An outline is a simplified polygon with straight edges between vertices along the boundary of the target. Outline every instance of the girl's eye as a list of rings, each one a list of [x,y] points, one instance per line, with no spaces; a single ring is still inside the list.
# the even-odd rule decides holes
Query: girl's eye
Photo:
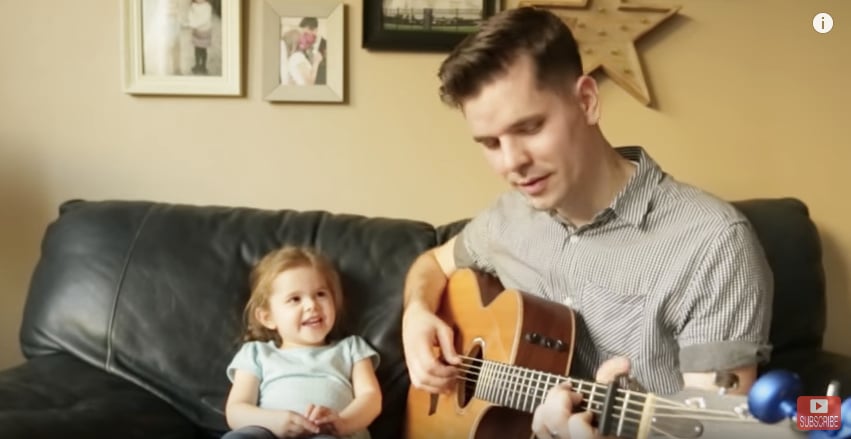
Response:
[[[323,291],[319,291],[317,294],[318,297],[325,297],[327,296],[327,292]]]
[[[289,303],[295,303],[299,302],[300,298],[297,296],[292,296],[294,297],[290,297],[287,301]]]

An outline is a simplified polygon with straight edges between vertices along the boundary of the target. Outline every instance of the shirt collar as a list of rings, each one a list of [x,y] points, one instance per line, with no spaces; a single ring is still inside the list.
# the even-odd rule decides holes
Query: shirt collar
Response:
[[[649,210],[654,190],[663,177],[663,173],[658,165],[646,152],[641,146],[628,146],[615,148],[623,157],[637,163],[637,168],[625,187],[618,194],[610,205],[609,210],[613,211],[616,215],[635,227],[641,227]]]

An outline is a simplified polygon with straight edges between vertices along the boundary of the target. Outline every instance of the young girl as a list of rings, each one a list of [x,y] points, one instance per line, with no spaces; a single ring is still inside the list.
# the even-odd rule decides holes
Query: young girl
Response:
[[[379,414],[381,409],[381,393],[374,370],[380,360],[377,353],[358,335],[335,339],[337,317],[342,305],[342,293],[338,274],[327,260],[309,249],[286,246],[263,257],[251,273],[251,296],[245,308],[246,327],[245,342],[226,370],[232,386],[226,405],[226,420],[232,429],[222,439],[287,438],[293,437],[370,439],[367,427]]]
[[[208,0],[193,0],[188,11],[187,25],[192,31],[192,42],[195,49],[195,63],[191,70],[193,74],[198,74],[205,75],[208,73],[207,66],[208,50],[212,44],[213,11],[212,6]]]

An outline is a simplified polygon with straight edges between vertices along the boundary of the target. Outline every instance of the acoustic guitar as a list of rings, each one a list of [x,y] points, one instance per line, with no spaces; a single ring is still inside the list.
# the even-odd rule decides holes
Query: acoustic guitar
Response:
[[[408,394],[404,435],[406,439],[453,439],[532,438],[532,413],[542,402],[551,387],[566,380],[584,398],[578,409],[593,411],[598,430],[610,436],[636,439],[657,438],[799,438],[804,436],[789,419],[774,423],[761,422],[750,414],[746,397],[705,391],[688,390],[666,397],[618,387],[616,383],[608,385],[571,378],[569,374],[575,338],[575,316],[570,308],[527,293],[503,288],[497,278],[465,268],[451,276],[438,313],[454,330],[456,350],[464,360],[458,367],[458,378],[455,392],[436,395],[411,387]]]

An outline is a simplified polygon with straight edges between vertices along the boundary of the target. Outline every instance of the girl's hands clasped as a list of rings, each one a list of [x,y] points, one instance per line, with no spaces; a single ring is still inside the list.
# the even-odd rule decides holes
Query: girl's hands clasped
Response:
[[[306,413],[306,419],[318,427],[320,432],[336,435],[339,430],[337,424],[340,419],[339,414],[335,411],[327,407],[313,404],[309,404]]]
[[[287,438],[294,438],[306,436],[319,433],[320,431],[319,427],[313,422],[306,417],[292,411],[286,411],[282,421],[280,428],[272,432],[280,437]]]

